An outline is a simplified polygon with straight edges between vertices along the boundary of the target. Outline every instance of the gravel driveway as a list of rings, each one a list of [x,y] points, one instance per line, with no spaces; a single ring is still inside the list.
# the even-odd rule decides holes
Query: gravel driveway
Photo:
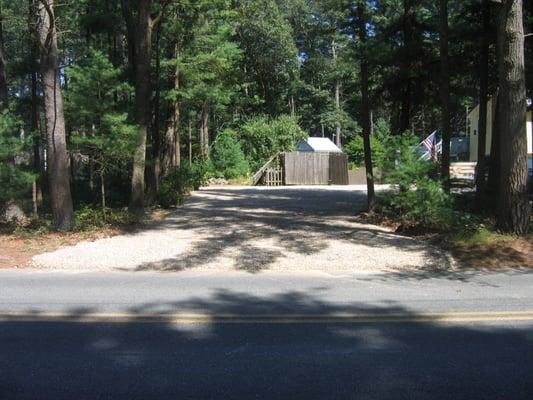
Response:
[[[362,270],[377,271],[416,268],[420,269],[449,268],[448,257],[426,243],[393,234],[384,228],[355,222],[355,214],[364,208],[366,197],[364,187],[357,186],[332,187],[226,187],[206,188],[194,193],[185,206],[176,210],[169,218],[152,224],[142,231],[90,242],[85,242],[33,257],[35,266],[58,269],[80,270],[181,271],[191,269],[260,271],[265,270],[317,270],[329,272]]]

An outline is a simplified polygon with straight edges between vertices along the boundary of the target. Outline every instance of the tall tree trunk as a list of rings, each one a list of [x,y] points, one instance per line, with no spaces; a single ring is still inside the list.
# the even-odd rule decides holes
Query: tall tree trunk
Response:
[[[340,118],[341,109],[340,98],[340,93],[341,85],[339,80],[336,76],[335,81],[335,104],[337,116],[336,127],[336,134],[335,138],[336,140],[336,144],[340,149],[342,145],[342,138],[341,140],[342,130]],[[333,73],[337,74],[337,61],[336,44],[333,40],[332,46],[332,50],[335,72]]]
[[[190,117],[189,116],[188,131],[188,139],[189,159],[189,166],[192,166],[193,158],[192,131],[192,122]]]
[[[289,104],[290,114],[293,118],[296,114],[296,108],[294,95],[291,94],[289,101]]]
[[[501,169],[497,225],[500,230],[516,234],[525,234],[528,230],[530,208],[527,195],[527,150],[526,127],[526,97],[525,74],[523,17],[522,0],[504,0],[501,5],[497,32],[499,52],[498,65],[500,94],[500,117],[499,121],[500,129]]]
[[[33,213],[35,217],[38,215],[39,206],[43,200],[43,192],[42,188],[44,180],[44,174],[41,153],[42,139],[43,135],[40,114],[40,103],[38,91],[38,74],[39,66],[37,61],[39,53],[38,44],[32,40],[31,47],[31,54],[30,52],[31,62],[30,87],[31,101],[31,126],[33,150],[33,169],[35,176],[32,189]],[[33,17],[34,13],[33,4],[33,0],[28,0],[29,9],[28,7],[29,15]],[[33,28],[30,27],[29,32],[33,36]]]
[[[372,211],[375,207],[376,200],[375,195],[373,167],[370,138],[372,127],[369,94],[369,69],[366,46],[367,38],[366,0],[360,0],[358,6],[358,16],[359,36],[361,49],[360,60],[361,100],[361,124],[363,129],[364,151],[367,185],[367,203],[368,211]]]
[[[71,229],[73,224],[73,206],[70,186],[68,158],[66,143],[63,99],[60,85],[60,81],[57,52],[57,36],[54,11],[54,0],[36,0],[36,12],[38,36],[41,50],[41,68],[43,83],[47,137],[47,158],[49,186],[53,219],[55,228],[62,231]]]
[[[180,134],[179,128],[180,124],[180,105],[178,95],[180,88],[180,72],[177,66],[174,73],[174,90],[176,93],[176,98],[171,105],[170,116],[167,122],[167,126],[166,130],[163,162],[165,173],[168,173],[170,168],[180,166],[181,163]],[[179,46],[176,42],[174,50],[174,59],[178,59],[179,55]]]
[[[486,186],[486,145],[487,127],[488,105],[488,86],[489,64],[489,59],[490,11],[490,5],[489,0],[483,0],[482,9],[482,29],[480,43],[480,81],[479,104],[478,141],[478,146],[477,150],[478,158],[476,169],[476,208],[479,210],[483,209]]]
[[[490,200],[490,208],[496,211],[498,194],[500,185],[500,174],[501,170],[500,165],[500,122],[499,124],[500,116],[500,105],[498,92],[493,97],[493,107],[492,107],[494,118],[492,122],[492,133],[490,153],[490,159],[487,187]]]
[[[340,83],[337,81],[335,84],[335,101],[337,114],[336,131],[336,143],[337,147],[342,148],[342,130],[340,118],[341,107],[340,106]]]
[[[450,83],[449,60],[449,37],[448,14],[448,0],[439,0],[440,20],[440,36],[439,40],[440,50],[441,78],[441,120],[442,148],[441,171],[441,177],[443,181],[445,190],[449,192],[450,186],[450,147],[451,135],[450,112]]]
[[[35,180],[33,183],[33,207],[34,215],[38,215],[38,208],[39,204],[42,200],[41,177],[42,176],[41,155],[41,129],[39,109],[39,101],[37,83],[37,73],[32,71],[31,76],[31,128],[33,140],[33,169],[36,176]]]
[[[200,127],[200,154],[203,160],[207,159],[209,151],[209,106],[205,103],[202,108],[201,114]]]
[[[3,112],[8,106],[8,87],[6,73],[6,69],[5,50],[4,46],[3,23],[3,18],[2,5],[0,2],[0,112]]]
[[[136,148],[134,152],[131,188],[130,211],[137,213],[142,211],[144,207],[146,154],[147,135],[150,124],[151,114],[151,103],[152,87],[150,78],[151,74],[150,60],[152,40],[152,22],[150,12],[151,0],[140,0],[138,3],[138,12],[135,32],[135,120],[138,127],[138,131],[136,141]]]
[[[411,129],[411,107],[412,87],[411,74],[412,48],[414,39],[413,28],[413,9],[412,0],[403,0],[403,19],[402,24],[403,42],[403,56],[400,64],[402,84],[401,95],[401,103],[399,125],[398,133],[401,134],[406,131]]]
[[[161,126],[160,117],[160,101],[161,95],[160,72],[161,61],[160,57],[161,51],[161,24],[159,24],[156,31],[155,60],[156,64],[154,73],[155,89],[155,94],[153,104],[153,125],[151,131],[151,151],[149,155],[150,163],[147,169],[147,203],[152,204],[156,202],[159,190],[159,184],[161,172],[161,143],[160,130]]]
[[[105,178],[105,173],[103,167],[100,171],[100,185],[101,203],[103,216],[105,222],[106,216],[106,199]]]

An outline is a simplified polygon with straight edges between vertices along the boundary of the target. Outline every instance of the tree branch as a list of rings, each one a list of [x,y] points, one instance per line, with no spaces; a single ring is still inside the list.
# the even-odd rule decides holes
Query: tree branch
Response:
[[[171,2],[171,0],[165,0],[160,11],[156,17],[151,19],[151,27],[152,29],[158,25],[161,21],[168,6]]]

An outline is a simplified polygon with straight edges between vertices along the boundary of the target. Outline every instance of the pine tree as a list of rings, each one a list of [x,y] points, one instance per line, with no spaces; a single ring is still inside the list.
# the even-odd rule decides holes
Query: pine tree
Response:
[[[106,208],[106,175],[111,172],[116,172],[125,167],[135,148],[135,126],[128,123],[128,115],[124,112],[120,112],[118,98],[123,99],[133,91],[127,83],[119,81],[122,74],[121,70],[113,66],[106,55],[100,51],[90,49],[85,59],[67,69],[67,73],[70,78],[69,89],[66,93],[66,108],[69,118],[69,125],[73,133],[73,150],[87,159],[91,169],[90,174],[96,173],[100,180],[100,189],[101,203],[104,213]]]
[[[530,208],[527,195],[527,152],[526,129],[526,97],[522,0],[506,0],[500,5],[498,27],[499,67],[499,124],[501,156],[501,168],[498,209],[498,227],[503,231],[518,234],[528,233]]]
[[[61,80],[59,72],[56,21],[55,17],[53,0],[34,0],[34,6],[37,30],[40,47],[40,62],[43,84],[47,138],[47,162],[51,204],[54,226],[61,231],[70,230],[73,226],[73,205],[70,187],[70,182],[63,103],[63,98],[60,84]]]
[[[186,101],[193,105],[199,117],[199,127],[200,157],[205,159],[209,156],[210,132],[210,119],[213,114],[225,111],[227,107],[234,99],[238,90],[236,67],[241,58],[242,52],[238,45],[230,39],[235,33],[231,23],[235,15],[230,11],[228,1],[218,1],[214,4],[210,2],[200,2],[196,5],[200,15],[194,26],[194,34],[191,41],[178,59],[178,67],[183,78],[183,85],[180,93]]]
[[[365,165],[367,185],[367,205],[368,211],[374,211],[376,200],[375,195],[371,143],[370,139],[371,131],[371,122],[369,90],[369,80],[368,49],[366,48],[367,42],[367,5],[366,0],[361,0],[358,4],[358,22],[360,46],[361,50],[360,54],[361,106],[361,117],[363,130],[364,150]]]

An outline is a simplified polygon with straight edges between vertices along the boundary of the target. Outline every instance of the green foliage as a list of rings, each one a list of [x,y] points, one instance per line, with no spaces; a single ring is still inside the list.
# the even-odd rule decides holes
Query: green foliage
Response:
[[[23,195],[27,193],[34,178],[34,175],[27,171],[24,165],[25,164],[24,155],[27,154],[27,143],[19,135],[20,128],[19,124],[16,120],[8,111],[0,114],[0,206],[6,201],[12,199],[20,199]]]
[[[160,187],[159,200],[162,207],[169,207],[183,205],[189,194],[194,190],[198,190],[206,181],[208,173],[208,166],[206,161],[195,160],[191,166],[184,164],[182,166],[172,168],[166,176],[161,180]]]
[[[404,225],[411,226],[416,226],[428,229],[433,229],[446,230],[453,226],[455,222],[455,214],[451,197],[443,191],[441,182],[425,177],[420,177],[409,190],[390,193],[380,197],[379,204],[379,209],[385,214],[400,220]]]
[[[420,160],[420,155],[417,151],[419,142],[418,138],[411,134],[405,133],[404,135],[394,136],[389,136],[384,142],[385,151],[380,165],[384,180],[386,182],[397,186],[401,192],[406,192],[420,179],[428,177],[435,176],[437,169],[437,165],[430,161],[426,161]]]
[[[236,67],[242,57],[242,52],[237,43],[231,40],[234,33],[234,26],[235,13],[230,10],[229,1],[199,1],[192,6],[198,13],[194,22],[191,27],[192,34],[191,38],[182,54],[174,60],[167,61],[164,65],[177,67],[183,80],[184,85],[179,94],[183,98],[199,107],[209,107],[218,111],[224,110],[234,98],[238,89]],[[177,93],[170,92],[171,97],[176,97]]]
[[[71,66],[66,70],[71,80],[69,89],[66,93],[66,108],[69,124],[76,134],[72,137],[73,150],[89,157],[93,163],[97,172],[104,174],[112,170],[119,171],[125,162],[129,162],[135,145],[136,127],[128,123],[128,114],[120,111],[120,103],[116,103],[115,99],[117,95],[126,96],[132,92],[130,86],[120,80],[122,71],[114,67],[106,55],[97,50],[90,50],[87,56],[78,63]]]
[[[199,154],[198,121],[205,117],[211,137],[233,128],[232,140],[223,136],[213,145],[212,161],[194,165],[188,172],[195,187],[209,173],[228,176],[241,174],[245,169],[239,144],[252,173],[278,152],[291,150],[295,143],[306,136],[332,136],[340,122],[345,148],[352,163],[363,165],[363,148],[356,119],[361,113],[361,91],[359,67],[362,56],[368,61],[371,108],[376,120],[372,142],[374,163],[401,194],[408,193],[418,186],[427,189],[431,198],[437,197],[421,178],[435,176],[435,165],[418,162],[410,147],[417,144],[413,138],[388,138],[389,127],[395,133],[407,128],[421,136],[436,128],[440,117],[438,58],[439,23],[437,2],[428,0],[408,1],[393,0],[367,1],[368,44],[362,48],[357,25],[357,8],[362,2],[330,0],[184,0],[170,2],[165,9],[162,1],[153,2],[150,12],[154,15],[163,10],[160,28],[154,31],[151,58],[152,108],[147,154],[155,155],[159,144],[164,154],[169,148],[165,135],[170,118],[180,133],[181,154],[187,154],[186,147],[191,143],[193,158]],[[105,177],[113,203],[125,206],[131,174],[131,157],[137,132],[129,121],[135,113],[134,93],[128,82],[133,82],[132,51],[135,47],[135,34],[128,38],[127,5],[138,11],[138,1],[79,0],[55,9],[59,35],[58,62],[69,67],[61,70],[61,86],[65,96],[68,150],[76,156],[73,171],[72,192],[77,203],[95,203],[101,191],[94,189],[95,176]],[[42,110],[42,86],[39,81],[38,48],[33,27],[28,27],[28,3],[20,0],[3,0],[2,5],[3,32],[10,110],[0,121],[0,198],[29,197],[31,175],[26,161],[14,162],[16,155],[27,154],[26,143],[20,140],[20,132],[39,137],[35,110]],[[462,60],[451,64],[453,132],[464,132],[463,107],[475,104],[479,95],[478,84],[479,43],[482,1],[449,0],[450,58]],[[491,93],[496,81],[495,52],[491,50],[490,71]],[[533,69],[527,69],[528,94],[533,90]],[[526,46],[526,65],[532,65],[533,46]],[[335,88],[340,86],[340,108],[335,105]],[[525,10],[525,24],[532,22],[531,10]],[[191,141],[186,137],[190,121]],[[173,110],[179,117],[172,120]]]
[[[212,162],[215,174],[226,179],[235,179],[243,177],[249,174],[249,165],[240,144],[236,138],[234,132],[228,130],[218,135],[218,136],[214,143],[213,143],[211,151],[211,162]]]
[[[385,150],[382,161],[382,171],[385,182],[392,184],[396,191],[382,196],[379,201],[379,208],[383,213],[400,220],[406,225],[415,226],[432,229],[445,229],[450,227],[455,223],[452,198],[442,188],[442,183],[432,177],[436,175],[437,165],[431,161],[420,161],[420,155],[417,151],[419,139],[407,133],[401,136],[390,136],[385,142]]]
[[[343,150],[348,156],[349,162],[357,167],[365,166],[364,149],[364,141],[362,135],[356,135],[344,146]],[[381,165],[383,161],[385,150],[384,146],[382,142],[376,135],[372,135],[370,138],[372,154],[372,161],[374,165]]]
[[[296,46],[293,29],[275,0],[238,0],[237,36],[240,46],[244,51],[244,64],[247,72],[246,83],[249,93],[261,97],[271,115],[281,113],[287,103],[286,101],[290,95],[293,83],[297,80],[298,72],[298,50]]]
[[[303,140],[306,136],[305,132],[301,129],[296,118],[288,116],[283,116],[273,119],[264,116],[260,116],[250,120],[241,127],[238,131],[238,136],[241,142],[245,154],[253,171],[257,170],[267,161],[272,157],[281,152],[292,150],[299,140]]]
[[[138,217],[128,212],[127,209],[106,208],[105,210],[88,206],[84,206],[75,211],[75,226],[77,231],[89,231],[101,228],[113,226],[114,227],[131,225],[138,222]]]

